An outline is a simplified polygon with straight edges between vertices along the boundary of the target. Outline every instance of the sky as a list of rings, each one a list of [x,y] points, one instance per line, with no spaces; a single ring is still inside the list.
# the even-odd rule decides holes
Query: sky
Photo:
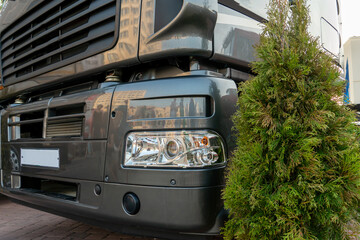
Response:
[[[360,36],[360,0],[341,0],[341,7],[342,29],[342,42],[345,43],[350,37],[355,36]]]

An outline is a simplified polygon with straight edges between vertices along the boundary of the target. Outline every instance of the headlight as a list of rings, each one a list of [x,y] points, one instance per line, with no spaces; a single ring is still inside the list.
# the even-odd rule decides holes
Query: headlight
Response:
[[[158,167],[172,167],[195,168],[225,164],[225,155],[223,143],[220,136],[213,132],[209,131],[173,131],[171,132],[134,132],[127,135],[126,148],[126,154],[124,164],[124,166]]]

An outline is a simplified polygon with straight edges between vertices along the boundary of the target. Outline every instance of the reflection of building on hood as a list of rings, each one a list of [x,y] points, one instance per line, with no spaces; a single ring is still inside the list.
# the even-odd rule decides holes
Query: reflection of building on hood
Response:
[[[98,109],[100,112],[103,107],[102,103],[101,105],[100,103],[97,107],[97,111]]]
[[[192,116],[196,116],[196,108],[195,103],[193,98],[191,98],[189,105],[189,114],[187,115]]]
[[[170,109],[170,117],[176,117],[177,115],[177,110],[178,108],[176,102],[176,98],[173,98],[175,99],[171,102]]]
[[[227,89],[226,92],[227,94],[223,96],[222,97],[221,99],[222,109],[224,109],[224,111],[223,113],[226,118],[224,119],[229,119],[231,123],[231,116],[236,110],[236,103],[238,99],[237,90],[236,88],[230,88],[232,89]]]
[[[237,95],[237,90],[235,89],[227,89],[226,93],[228,94],[226,95]]]
[[[112,96],[112,93],[106,93],[99,96],[95,96],[96,98],[94,105],[93,103],[93,108],[98,110],[103,109],[101,110],[106,111],[106,108],[108,108],[110,104]],[[91,106],[91,101],[92,103],[93,99],[89,99],[89,104],[87,105]],[[101,106],[100,108],[98,107]]]
[[[224,40],[222,47],[225,54],[239,58],[243,60],[251,61],[255,61],[256,60],[254,56],[253,44],[259,41],[259,35],[258,33],[245,30],[241,29],[232,29],[228,34]]]
[[[180,109],[180,117],[184,117],[184,113],[185,115],[184,110],[184,100],[182,97],[180,101],[180,107],[179,105]]]

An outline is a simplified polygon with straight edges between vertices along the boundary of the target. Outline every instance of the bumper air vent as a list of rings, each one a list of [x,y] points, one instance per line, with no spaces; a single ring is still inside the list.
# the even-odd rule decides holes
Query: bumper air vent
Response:
[[[34,194],[38,194],[58,199],[72,201],[76,201],[78,194],[78,186],[76,183],[57,181],[45,179],[21,176],[21,185],[20,190],[26,192]]]
[[[46,135],[48,137],[57,137],[72,136],[76,136],[80,137],[82,133],[82,122],[83,122],[82,118],[75,118],[73,119],[69,119],[53,120],[48,122],[48,125]]]
[[[76,106],[66,107],[51,109],[49,111],[49,115],[47,123],[46,137],[78,137],[82,136],[83,123],[84,115],[84,105],[80,105]]]
[[[23,113],[15,115],[9,117],[8,122],[8,127],[9,139],[10,141],[22,139],[37,139],[59,137],[82,137],[83,124],[85,116],[84,111],[85,105],[83,104],[47,109],[26,113]]]
[[[10,116],[8,120],[9,134],[9,140],[26,139],[31,139],[42,138],[43,134],[44,111],[43,109],[42,111],[38,111],[26,113],[18,114],[19,115]]]
[[[112,47],[115,43],[117,32],[117,6],[120,0],[54,0],[52,1],[43,1],[26,14],[3,31],[1,38],[1,54],[2,72],[3,80],[5,85],[10,85],[34,76],[66,65],[96,54]]]

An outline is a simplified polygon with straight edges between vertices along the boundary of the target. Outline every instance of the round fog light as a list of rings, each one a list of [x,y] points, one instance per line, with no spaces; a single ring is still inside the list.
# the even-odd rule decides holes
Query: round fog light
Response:
[[[123,207],[126,213],[130,214],[128,215],[133,215],[137,214],[140,209],[140,201],[136,194],[132,193],[128,193],[124,195],[123,200]]]

